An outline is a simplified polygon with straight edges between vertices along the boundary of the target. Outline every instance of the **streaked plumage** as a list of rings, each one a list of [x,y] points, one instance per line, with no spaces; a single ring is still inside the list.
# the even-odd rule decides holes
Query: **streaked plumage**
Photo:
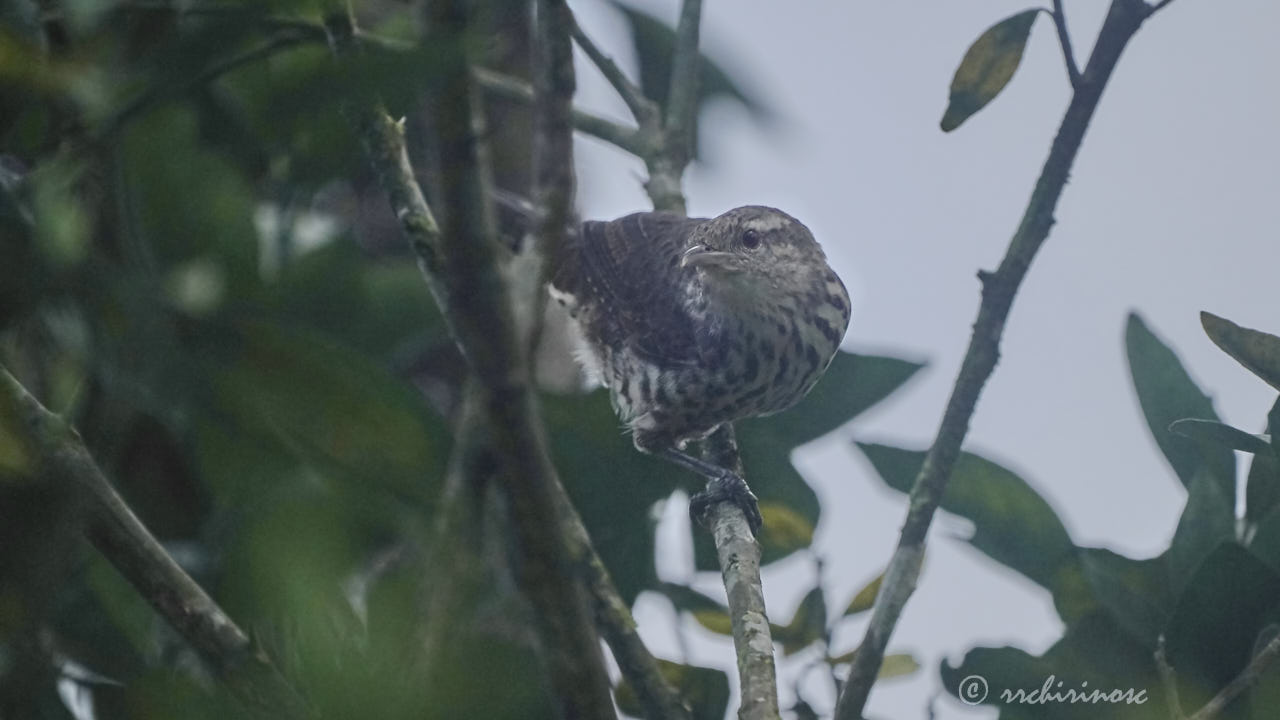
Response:
[[[664,213],[636,213],[611,222],[587,222],[568,241],[556,261],[551,290],[579,324],[584,342],[583,360],[590,373],[609,389],[616,412],[632,431],[637,448],[649,452],[680,451],[687,441],[704,437],[722,423],[781,411],[800,401],[827,368],[848,325],[850,310],[849,295],[806,226],[773,207],[745,206],[711,219],[682,217]]]

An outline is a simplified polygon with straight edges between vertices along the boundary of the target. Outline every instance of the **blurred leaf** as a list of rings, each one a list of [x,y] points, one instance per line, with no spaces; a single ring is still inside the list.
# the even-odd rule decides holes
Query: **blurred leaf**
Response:
[[[739,429],[762,427],[793,446],[810,442],[839,428],[895,392],[922,368],[923,364],[890,357],[855,354],[839,351],[822,377],[808,395],[795,407],[778,415],[739,422]]]
[[[622,429],[604,391],[581,395],[545,395],[542,406],[555,464],[599,554],[608,568],[625,602],[630,604],[642,589],[655,585],[653,505],[669,497],[682,483],[695,482],[694,476],[637,450]]]
[[[714,633],[727,636],[732,636],[732,621],[727,611],[705,609],[692,611],[691,614],[696,621],[706,629]]]
[[[1075,562],[1075,547],[1058,517],[1044,499],[1014,473],[988,460],[969,453],[962,453],[956,464],[941,503],[943,509],[971,520],[976,530],[968,542],[983,553],[1052,591],[1061,566]],[[876,444],[857,443],[887,485],[903,493],[910,492],[926,453]]]
[[[729,702],[729,684],[727,675],[722,670],[681,664],[659,659],[659,668],[662,674],[678,692],[679,696],[686,702],[691,712],[691,717],[697,719],[719,719],[724,717]],[[645,716],[633,689],[624,678],[616,688],[616,699],[620,710],[630,716],[639,717]]]
[[[1008,17],[988,29],[970,46],[956,71],[951,84],[949,104],[941,121],[941,127],[944,132],[952,131],[991,101],[1009,82],[1021,61],[1031,27],[1040,10],[1029,9]]]
[[[1251,523],[1257,523],[1280,503],[1280,456],[1277,452],[1280,441],[1280,397],[1277,397],[1268,414],[1266,427],[1271,442],[1271,452],[1257,454],[1252,459],[1247,477],[1245,517]]]
[[[884,579],[884,572],[882,572],[859,590],[852,599],[844,612],[845,617],[863,612],[872,608]]]
[[[1262,673],[1246,696],[1250,709],[1247,720],[1267,720],[1274,716],[1276,707],[1280,707],[1280,666],[1272,662]],[[1273,623],[1263,628],[1255,642],[1251,657],[1256,657],[1268,643],[1272,641],[1280,632],[1280,626]]]
[[[941,667],[942,683],[948,693],[969,703],[1000,707],[1000,720],[1167,720],[1170,716],[1150,651],[1133,640],[1129,634],[1120,630],[1107,613],[1092,613],[1067,626],[1062,638],[1039,658],[1016,648],[974,648],[967,653],[959,666],[953,666],[944,660]],[[1047,693],[1064,693],[1069,690],[1087,693],[1098,690],[1108,694],[1117,690],[1135,701],[1114,703],[1052,702],[1041,696]]]
[[[1171,587],[1178,591],[1195,575],[1201,562],[1222,543],[1232,541],[1235,535],[1234,497],[1224,496],[1217,482],[1201,471],[1193,480],[1189,488],[1187,502],[1170,545],[1168,559]]]
[[[613,5],[624,15],[631,29],[632,40],[640,63],[640,87],[645,95],[665,107],[670,84],[671,66],[675,43],[675,31],[671,26],[644,13],[614,0]],[[766,120],[773,114],[770,108],[744,91],[738,82],[719,64],[708,58],[704,52],[699,54],[699,107],[716,96],[726,96],[740,103],[757,119]]]
[[[774,502],[761,502],[759,506],[763,521],[761,543],[770,545],[784,553],[809,547],[812,543],[814,528],[804,517],[785,506]]]
[[[1280,337],[1267,333],[1239,326],[1230,321],[1206,312],[1201,312],[1200,316],[1203,328],[1212,341],[1237,361],[1274,388],[1280,389]]]
[[[1245,516],[1250,523],[1257,523],[1271,512],[1280,502],[1280,462],[1272,452],[1256,454],[1252,457],[1247,477]]]
[[[1189,438],[1213,442],[1228,448],[1250,453],[1271,453],[1270,437],[1251,434],[1226,424],[1214,421],[1193,419],[1182,419],[1172,423],[1169,428],[1170,432]]]
[[[824,595],[821,587],[815,587],[808,592],[799,605],[791,621],[785,626],[771,625],[773,640],[782,644],[784,655],[789,656],[804,649],[826,635],[827,612]]]
[[[915,673],[920,667],[919,663],[911,654],[889,654],[884,657],[883,662],[877,676],[879,680],[901,677]]]
[[[23,410],[14,403],[7,392],[0,392],[0,481],[16,478],[28,478],[36,469],[38,450],[28,432]]]
[[[1280,596],[1280,575],[1234,543],[1223,543],[1201,564],[1179,599],[1178,604],[1165,632],[1168,661],[1177,671],[1178,690],[1185,708],[1199,708],[1224,685],[1236,677],[1251,657],[1256,638],[1274,616]]]
[[[1257,521],[1257,527],[1247,545],[1249,552],[1280,574],[1280,505],[1276,505],[1267,514]]]
[[[686,611],[710,610],[727,611],[724,603],[700,592],[691,587],[675,583],[663,582],[658,584],[654,589],[667,597],[673,604],[676,609]]]
[[[1100,606],[1137,642],[1153,651],[1158,637],[1170,613],[1171,599],[1165,562],[1161,559],[1134,560],[1105,549],[1089,548],[1081,551],[1082,565],[1090,587]]]
[[[216,392],[215,406],[243,430],[277,438],[300,457],[351,478],[376,484],[396,494],[425,504],[434,500],[446,461],[449,433],[445,425],[426,408],[420,394],[367,357],[334,344],[315,334],[263,322],[243,321],[224,338],[209,334],[208,372]]]
[[[1176,419],[1191,418],[1219,421],[1210,399],[1192,380],[1173,351],[1149,330],[1139,315],[1131,313],[1128,319],[1125,336],[1127,355],[1133,384],[1152,435],[1184,486],[1189,486],[1198,469],[1204,465],[1227,497],[1234,497],[1235,461],[1232,451],[1217,444],[1174,435],[1167,429]]]

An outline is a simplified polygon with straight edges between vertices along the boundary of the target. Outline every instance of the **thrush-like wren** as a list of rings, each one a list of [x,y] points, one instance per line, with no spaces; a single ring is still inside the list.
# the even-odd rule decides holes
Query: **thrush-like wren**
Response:
[[[808,228],[790,215],[770,207],[744,206],[710,219],[655,212],[636,213],[611,222],[586,222],[567,239],[555,261],[550,292],[566,306],[582,333],[580,358],[589,374],[609,389],[614,410],[631,431],[636,448],[667,459],[708,479],[707,487],[691,501],[691,513],[698,519],[712,503],[730,499],[743,509],[754,533],[760,530],[761,518],[755,497],[736,473],[686,453],[686,442],[705,438],[722,424],[744,418],[768,415],[789,408],[806,395],[829,365],[847,328],[851,308],[848,293]]]

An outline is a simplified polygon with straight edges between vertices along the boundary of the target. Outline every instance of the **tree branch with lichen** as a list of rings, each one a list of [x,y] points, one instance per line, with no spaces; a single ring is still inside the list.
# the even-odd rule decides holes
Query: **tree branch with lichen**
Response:
[[[22,440],[29,450],[39,475],[65,487],[82,514],[84,535],[173,629],[188,642],[217,678],[255,717],[302,718],[311,716],[306,704],[262,650],[172,558],[126,504],[103,473],[73,427],[41,404],[8,370],[0,366],[0,401],[20,419],[26,435]]]
[[[1033,260],[1054,223],[1054,213],[1086,131],[1106,85],[1126,45],[1154,9],[1141,0],[1113,0],[1088,62],[1081,74],[1021,221],[996,272],[981,271],[982,298],[970,341],[939,428],[909,495],[908,512],[865,634],[839,698],[835,715],[838,720],[859,720],[884,658],[885,649],[904,607],[915,588],[924,551],[926,535],[944,493],[982,389],[997,364],[1001,337],[1015,296]]]
[[[541,652],[555,700],[566,717],[610,718],[615,716],[603,663],[582,584],[575,574],[561,535],[555,477],[534,403],[526,350],[518,340],[509,292],[498,268],[497,242],[493,229],[487,172],[480,158],[474,109],[476,97],[464,38],[471,23],[465,1],[445,0],[430,4],[431,42],[440,50],[438,73],[431,78],[429,94],[439,134],[442,216],[438,227],[412,172],[401,132],[375,103],[353,110],[356,126],[412,247],[419,257],[428,282],[475,380],[477,412],[487,420],[499,487],[507,500],[519,558],[515,578],[537,621]],[[337,58],[358,50],[349,11],[344,5],[332,8],[324,20]]]

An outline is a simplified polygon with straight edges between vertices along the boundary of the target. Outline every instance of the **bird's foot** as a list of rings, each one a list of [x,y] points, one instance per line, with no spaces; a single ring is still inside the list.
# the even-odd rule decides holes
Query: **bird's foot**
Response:
[[[695,522],[705,525],[707,520],[707,514],[711,507],[720,502],[730,502],[743,511],[753,535],[759,536],[763,521],[758,504],[758,500],[743,478],[734,473],[726,472],[708,481],[704,489],[690,498],[690,515]]]

